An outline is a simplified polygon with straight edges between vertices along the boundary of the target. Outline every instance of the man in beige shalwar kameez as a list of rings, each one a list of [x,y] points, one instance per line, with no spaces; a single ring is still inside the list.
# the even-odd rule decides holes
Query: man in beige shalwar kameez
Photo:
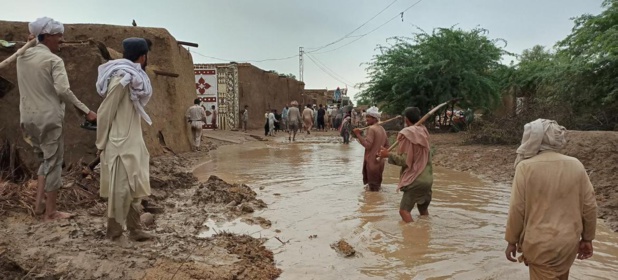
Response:
[[[361,135],[361,130],[357,128],[353,130],[359,142],[365,149],[362,173],[363,177],[363,183],[366,184],[366,189],[370,191],[380,191],[383,177],[383,173],[385,165],[385,161],[377,159],[377,155],[381,148],[388,148],[389,144],[388,137],[383,127],[378,124],[381,114],[377,107],[372,107],[367,111],[366,120],[369,127],[366,133],[366,138]]]
[[[193,151],[199,151],[200,149],[201,139],[204,125],[207,117],[204,108],[200,106],[201,100],[197,97],[194,101],[194,105],[189,108],[186,112],[185,116],[191,127],[192,136],[193,144]]]
[[[592,241],[595,237],[596,221],[596,203],[594,190],[584,167],[578,159],[557,153],[565,143],[565,128],[550,120],[539,119],[525,125],[522,143],[517,151],[516,170],[513,182],[509,214],[506,228],[505,239],[508,243],[505,253],[508,260],[515,262],[516,251],[522,253],[519,259],[529,265],[530,279],[568,279],[569,271],[576,257],[580,259],[590,258],[593,253]]]
[[[65,110],[65,103],[71,103],[86,115],[89,121],[96,121],[96,115],[74,95],[70,88],[63,59],[53,53],[59,51],[59,47],[63,40],[64,26],[51,18],[43,17],[29,24],[29,32],[39,40],[37,45],[27,50],[17,60],[17,74],[20,96],[20,125],[26,141],[34,148],[35,154],[40,164],[38,171],[38,184],[35,209],[36,214],[45,214],[44,220],[48,221],[57,219],[70,218],[72,214],[56,211],[56,201],[59,189],[62,185],[61,177],[64,149],[64,135],[63,131]]]
[[[149,181],[149,154],[142,136],[141,118],[151,125],[150,117],[145,113],[144,108],[152,93],[152,89],[149,78],[143,70],[147,63],[147,54],[150,47],[146,40],[139,38],[128,38],[123,41],[123,59],[112,60],[100,66],[97,87],[98,93],[105,98],[98,110],[99,119],[98,124],[96,145],[100,152],[101,162],[100,195],[108,199],[108,209],[107,213],[108,221],[107,236],[112,239],[121,236],[125,225],[128,229],[130,238],[137,241],[144,241],[153,237],[142,231],[140,221],[141,199],[150,195],[151,191]]]

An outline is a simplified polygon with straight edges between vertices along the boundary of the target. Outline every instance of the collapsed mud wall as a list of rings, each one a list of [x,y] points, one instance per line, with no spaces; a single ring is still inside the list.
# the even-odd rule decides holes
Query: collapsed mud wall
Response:
[[[239,107],[241,112],[245,105],[249,105],[249,113],[250,111],[248,126],[251,129],[256,129],[263,128],[265,122],[264,115],[266,110],[276,109],[280,113],[287,103],[295,100],[302,104],[304,98],[303,94],[305,83],[265,71],[250,64],[238,64],[239,94]]]
[[[152,82],[154,94],[145,109],[153,121],[152,127],[143,122],[144,139],[152,157],[165,153],[163,143],[175,152],[190,151],[189,129],[184,118],[185,109],[192,104],[195,90],[192,58],[189,52],[177,43],[167,30],[160,28],[152,28],[86,24],[67,24],[65,28],[64,39],[69,42],[92,39],[102,42],[110,49],[110,53],[122,52],[121,41],[128,37],[143,37],[152,40],[153,48],[148,57],[148,74]],[[70,43],[63,46],[59,54],[64,60],[71,87],[76,96],[92,110],[96,111],[102,100],[95,90],[98,66],[105,62],[100,51],[95,45],[87,43]],[[19,128],[19,96],[15,62],[8,67],[0,70],[0,75],[15,84],[15,88],[0,99],[0,138],[7,138],[16,145],[24,161],[33,167],[32,149],[23,141]],[[91,161],[95,156],[96,148],[94,144],[96,133],[78,127],[84,120],[71,105],[67,105],[65,116],[65,162],[69,164],[80,160]],[[24,41],[28,34],[27,23],[0,21],[0,39],[11,41]],[[177,78],[155,75],[153,69],[180,74]],[[13,52],[0,51],[0,61],[10,56]]]

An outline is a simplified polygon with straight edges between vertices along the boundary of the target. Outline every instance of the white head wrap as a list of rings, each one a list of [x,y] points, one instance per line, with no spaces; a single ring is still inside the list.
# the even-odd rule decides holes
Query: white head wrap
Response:
[[[41,34],[48,34],[52,35],[62,33],[64,33],[64,27],[62,23],[55,21],[51,18],[45,17],[36,19],[34,22],[29,23],[28,28],[29,26],[29,32],[35,36],[35,37]]]
[[[521,161],[533,157],[542,151],[548,150],[552,150],[556,151],[561,149],[566,143],[565,133],[566,129],[553,120],[538,119],[525,125],[521,144],[517,150],[517,157],[514,165],[516,166]]]
[[[366,115],[371,116],[379,120],[381,116],[381,113],[377,107],[373,106],[366,110]]]

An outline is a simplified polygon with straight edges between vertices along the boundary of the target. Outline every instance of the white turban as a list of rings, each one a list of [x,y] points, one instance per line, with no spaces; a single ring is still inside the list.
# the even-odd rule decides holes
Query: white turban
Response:
[[[547,150],[560,150],[566,143],[565,133],[566,129],[553,120],[538,119],[525,125],[521,144],[517,150],[517,157],[515,163],[515,168],[520,161],[533,157],[539,153],[539,152]]]
[[[381,116],[381,113],[377,107],[373,106],[366,110],[366,115],[371,116],[379,120]]]
[[[51,18],[45,17],[36,19],[34,22],[29,23],[28,28],[29,26],[29,32],[36,37],[42,34],[48,34],[52,35],[62,33],[64,33],[64,27],[62,23],[55,21]]]

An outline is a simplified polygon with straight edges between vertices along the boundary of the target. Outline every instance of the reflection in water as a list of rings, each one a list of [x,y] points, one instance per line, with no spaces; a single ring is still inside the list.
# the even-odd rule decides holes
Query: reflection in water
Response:
[[[503,253],[506,243],[503,239],[510,189],[505,185],[491,185],[467,174],[436,167],[432,199],[429,218],[419,218],[417,210],[413,210],[414,223],[404,225],[400,220],[398,209],[401,193],[395,192],[399,168],[387,165],[384,176],[383,192],[367,193],[363,191],[361,172],[363,149],[355,142],[349,145],[333,144],[329,138],[309,139],[304,143],[253,143],[248,145],[221,147],[213,156],[213,160],[196,169],[195,174],[203,181],[213,173],[227,181],[245,183],[251,186],[269,206],[261,212],[253,214],[273,221],[272,228],[257,230],[252,236],[271,238],[265,243],[275,254],[277,265],[284,270],[281,279],[528,279],[526,266],[507,262]],[[618,269],[618,234],[610,232],[600,220],[595,243],[595,255],[591,260],[577,261],[571,271],[571,279],[615,279],[615,273]],[[341,258],[328,246],[342,237],[358,251],[355,258]],[[217,228],[246,234],[250,229],[236,224],[220,224]],[[283,246],[274,236],[289,242]],[[309,239],[309,235],[318,235],[315,239]]]

